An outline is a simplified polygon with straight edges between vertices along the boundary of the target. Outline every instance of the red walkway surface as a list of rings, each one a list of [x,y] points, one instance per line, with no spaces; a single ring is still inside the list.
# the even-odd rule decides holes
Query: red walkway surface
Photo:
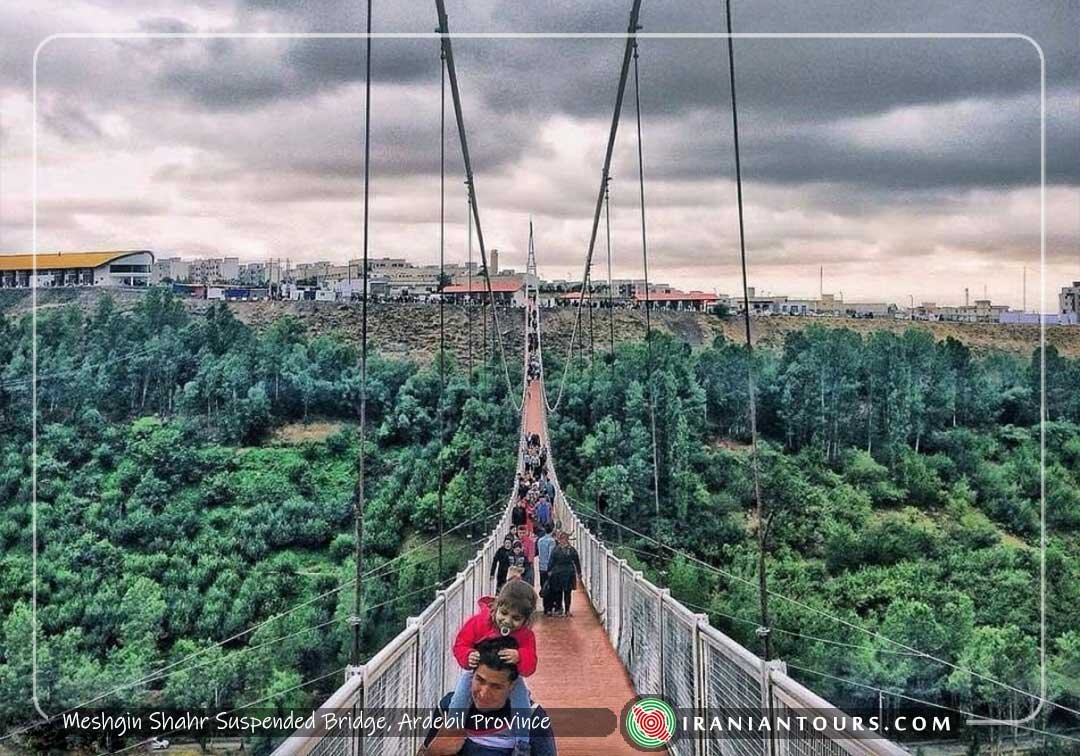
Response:
[[[535,701],[549,710],[568,708],[607,708],[618,718],[624,706],[636,695],[631,682],[584,590],[580,589],[573,593],[572,618],[545,617],[539,613],[533,626],[537,639],[539,663],[537,672],[527,680]],[[565,737],[555,734],[559,756],[605,756],[609,754],[638,754],[617,730],[605,737]],[[542,396],[538,382],[533,382],[527,401],[525,423],[525,433],[541,433]]]

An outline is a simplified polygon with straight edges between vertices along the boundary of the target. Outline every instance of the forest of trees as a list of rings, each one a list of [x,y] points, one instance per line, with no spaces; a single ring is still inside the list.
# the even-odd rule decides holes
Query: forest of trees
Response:
[[[987,681],[979,674],[1029,692],[1039,690],[1040,374],[1039,351],[1026,360],[1009,354],[974,355],[955,339],[936,343],[926,331],[858,333],[813,327],[788,335],[782,351],[754,350],[762,494],[765,505],[773,653],[790,664],[793,675],[830,701],[877,705],[877,692],[797,669],[809,670],[1002,718],[1033,709],[1033,699]],[[623,540],[622,555],[746,646],[759,652],[753,482],[749,454],[747,351],[722,339],[700,352],[662,335],[653,342],[660,517],[654,515],[647,351],[643,345],[619,347],[616,360],[582,364],[550,424],[561,481],[583,512],[604,492],[608,517],[746,581],[725,577],[607,525],[607,541]],[[1050,699],[1075,709],[1080,702],[1080,364],[1047,349],[1045,399],[1048,685]],[[901,650],[887,638],[952,663],[976,675]],[[1080,724],[1053,707],[1050,720],[1065,727]]]
[[[38,315],[39,694],[46,711],[63,710],[197,653],[197,658],[94,704],[225,708],[283,691],[347,663],[354,565],[351,504],[358,447],[359,368],[357,350],[333,334],[307,334],[299,320],[285,316],[261,332],[242,324],[223,302],[194,317],[169,294],[153,288],[131,312],[119,312],[107,297],[88,315],[71,306]],[[773,597],[774,653],[792,665],[792,674],[827,698],[857,702],[875,694],[793,669],[799,667],[1001,716],[1028,710],[1029,699],[831,620],[828,614],[1025,690],[1037,690],[1040,451],[1039,356],[975,355],[957,341],[934,342],[925,331],[870,334],[812,328],[789,335],[782,351],[754,351],[771,589],[821,612]],[[668,337],[654,337],[651,392],[644,343],[621,345],[614,359],[581,360],[570,370],[565,399],[549,422],[560,479],[584,512],[603,490],[610,517],[739,577],[755,577],[745,348],[721,340],[698,352]],[[367,568],[364,647],[373,653],[475,549],[510,488],[518,425],[499,372],[481,367],[470,377],[450,358],[441,402],[438,369],[374,356],[369,360]],[[0,693],[0,733],[34,718],[30,702],[31,322],[0,319]],[[1052,700],[1080,707],[1080,364],[1048,349],[1045,400],[1049,683]],[[623,555],[756,652],[757,594],[746,584],[656,552],[655,545],[606,525],[604,535]],[[447,523],[474,522],[452,535],[443,575],[438,575],[432,545],[441,454]],[[316,420],[342,424],[324,441],[287,442],[274,432],[285,424]],[[283,707],[305,705],[337,686],[338,678],[274,698]],[[660,515],[654,516],[649,393],[655,396]],[[242,631],[303,602],[311,602],[248,633]],[[549,357],[548,374],[561,376],[556,357]]]
[[[177,299],[154,289],[129,313],[119,313],[107,298],[86,318],[75,307],[40,312],[38,409],[39,693],[43,708],[55,713],[198,653],[163,676],[98,699],[93,706],[231,707],[284,690],[347,664],[355,571],[352,502],[358,444],[359,366],[357,350],[330,334],[307,336],[297,320],[284,317],[260,334],[239,322],[224,303],[191,318]],[[368,476],[365,539],[366,602],[364,648],[374,653],[431,599],[438,579],[435,546],[424,545],[436,530],[438,455],[444,457],[446,526],[473,521],[449,536],[443,577],[455,574],[500,513],[513,471],[518,419],[496,382],[473,381],[449,364],[445,402],[446,442],[440,452],[438,371],[371,357],[368,366]],[[0,321],[0,574],[0,734],[31,719],[31,569],[30,318]],[[342,429],[322,442],[280,443],[270,433],[281,424],[315,418],[343,420]],[[302,706],[339,686],[341,675],[275,699],[281,707]],[[242,636],[245,629],[306,601],[307,605]],[[35,733],[40,747],[54,746],[43,731]],[[388,570],[380,566],[404,553]],[[213,643],[240,634],[222,647]]]

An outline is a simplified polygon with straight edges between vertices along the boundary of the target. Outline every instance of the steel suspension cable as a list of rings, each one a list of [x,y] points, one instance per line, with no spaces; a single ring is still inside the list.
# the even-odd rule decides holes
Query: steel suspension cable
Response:
[[[639,187],[644,286],[644,297],[646,328],[647,384],[652,445],[654,496],[654,514],[657,519],[660,513],[659,498],[659,474],[655,406],[654,375],[651,321],[651,301],[649,289],[646,223],[646,213],[643,166],[643,146],[639,75],[639,58],[638,45],[635,38],[633,46],[634,90],[637,134],[637,149],[639,169]]]
[[[757,524],[759,595],[761,626],[758,633],[762,641],[763,660],[770,661],[768,592],[766,566],[766,515],[761,492],[756,407],[756,389],[753,364],[753,346],[751,334],[749,297],[748,290],[744,214],[738,124],[732,28],[731,0],[725,0],[730,89],[732,112],[733,146],[735,164],[741,277],[743,293],[744,317],[751,440],[750,456],[752,472]]]
[[[631,11],[613,114],[601,177],[601,181],[595,206],[589,244],[586,254],[583,277],[583,291],[589,284],[591,265],[606,188],[610,178],[610,169],[615,141],[617,134],[633,47],[639,27],[638,22],[641,0],[634,0]],[[579,298],[574,324],[558,393],[554,404],[548,403],[545,391],[545,403],[549,411],[555,411],[561,403],[564,393],[575,342],[581,323],[583,298]]]
[[[366,60],[365,81],[365,105],[363,197],[362,285],[363,293],[361,311],[361,366],[359,447],[357,458],[357,478],[354,493],[354,553],[356,578],[352,611],[350,622],[352,626],[352,641],[350,662],[353,667],[360,666],[362,625],[363,584],[362,577],[364,550],[365,464],[367,395],[368,327],[369,273],[368,267],[369,235],[371,82],[372,0],[367,0],[365,55]]]
[[[472,251],[472,226],[471,197],[467,197],[467,270],[468,292],[468,302],[466,307],[468,323],[468,381],[471,386],[473,369],[473,344],[474,306],[472,292],[472,268],[473,264]]]
[[[446,377],[445,372],[446,347],[445,340],[445,159],[446,146],[445,141],[446,60],[445,50],[440,49],[441,94],[440,107],[440,216],[439,249],[439,375],[440,384],[439,407],[438,488],[437,496],[438,502],[438,563],[437,580],[442,581],[444,566],[444,546],[443,542],[444,518],[444,446],[446,441],[445,412]]]
[[[593,324],[594,318],[591,286],[588,293],[589,307],[589,321],[590,339],[589,362],[591,368],[594,360],[595,352],[595,338]]]
[[[610,176],[604,188],[605,196],[605,211],[606,233],[607,263],[609,322],[610,352],[612,380],[614,381],[615,369],[615,341],[614,318],[614,307],[612,261],[611,234],[610,201],[610,185],[611,179]]]
[[[440,34],[454,107],[472,212],[476,227],[476,234],[487,291],[492,308],[493,328],[493,342],[497,336],[499,354],[510,401],[516,411],[521,411],[522,405],[514,398],[515,391],[510,376],[501,329],[499,325],[497,305],[491,282],[491,275],[487,260],[486,249],[481,225],[470,156],[450,37],[448,29],[448,21],[444,0],[435,0],[439,23],[438,33]]]

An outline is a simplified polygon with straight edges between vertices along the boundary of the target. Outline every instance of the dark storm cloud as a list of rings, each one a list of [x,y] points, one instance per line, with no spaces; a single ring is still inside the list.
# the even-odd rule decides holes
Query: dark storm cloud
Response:
[[[774,245],[781,252],[814,240],[850,240],[852,226],[882,215],[901,225],[932,211],[970,212],[971,191],[1006,192],[1038,185],[1038,54],[1023,40],[938,40],[737,40],[736,58],[744,168],[755,202],[820,211],[845,223],[778,223]],[[41,112],[46,130],[77,146],[95,138],[112,147],[121,138],[133,156],[161,147],[181,152],[153,178],[180,196],[206,202],[267,203],[349,202],[362,176],[364,40],[209,40],[54,43],[42,58],[41,81],[59,105]],[[622,40],[456,40],[454,48],[482,207],[491,217],[510,223],[533,211],[575,238],[587,235],[623,46]],[[680,224],[656,223],[658,259],[695,259],[689,246],[708,242],[692,211],[708,201],[699,194],[726,188],[733,170],[726,42],[722,40],[643,39],[640,46],[647,188],[652,208],[675,212]],[[1017,3],[916,1],[810,4],[788,0],[765,4],[735,1],[736,31],[1019,32],[1032,34],[1046,49],[1049,91],[1048,168],[1050,183],[1080,183],[1078,4],[1071,2],[1040,3],[1037,11]],[[438,46],[433,40],[374,40],[373,49],[372,177],[377,191],[407,204],[409,190],[433,186],[438,173]],[[128,26],[154,31],[213,29],[331,32],[363,30],[363,2],[239,0],[199,16],[168,0],[158,0],[147,10],[128,4]],[[548,32],[625,30],[629,1],[518,3],[507,0],[449,1],[452,31]],[[647,32],[723,31],[723,4],[645,2],[641,19]],[[431,32],[436,21],[429,3],[376,4],[376,31]],[[622,121],[615,170],[620,202],[628,202],[637,177],[631,83]],[[451,115],[448,176],[460,192],[461,164]],[[888,255],[895,249],[877,244],[860,251],[847,245],[837,256]],[[7,69],[18,59],[0,52],[0,65]]]
[[[851,181],[892,187],[1032,184],[1034,128],[1022,107],[1038,89],[1038,58],[1033,46],[1022,40],[936,40],[740,40],[736,42],[738,83],[748,168],[755,178],[772,181]],[[466,114],[479,163],[490,169],[522,154],[522,121],[536,123],[557,114],[605,123],[610,116],[622,44],[620,40],[458,40],[455,49],[462,92],[473,104]],[[282,103],[301,108],[320,92],[355,97],[364,75],[363,40],[300,39],[296,40],[189,40],[178,47],[175,58],[155,41],[146,54],[156,56],[155,87],[144,89],[144,103],[172,97],[205,113],[256,113]],[[641,41],[641,80],[646,136],[660,132],[664,139],[647,141],[655,177],[699,179],[728,176],[731,170],[726,47],[723,40],[650,39]],[[1045,41],[1054,86],[1065,91],[1060,115],[1049,123],[1050,179],[1077,182],[1074,118],[1078,45],[1069,42],[1066,22],[1075,14],[1064,2],[1046,6],[1047,13],[1030,14],[1001,3],[992,26],[973,27],[974,4],[942,8],[913,1],[874,8],[816,8],[789,1],[781,4],[735,6],[739,30],[1025,31]],[[1017,117],[986,124],[973,120],[963,143],[947,142],[913,151],[899,146],[845,143],[834,135],[837,124],[898,109],[972,100],[996,103]],[[451,28],[458,31],[620,31],[626,26],[626,3],[548,3],[539,6],[507,3],[450,4]],[[302,3],[244,2],[237,7],[261,28],[302,31],[363,29],[363,4],[323,1]],[[432,40],[374,40],[373,76],[377,84],[435,84],[438,74],[438,48]],[[416,119],[403,118],[376,143],[387,171],[408,174],[436,169],[426,142],[428,129]],[[703,4],[644,4],[642,20],[647,31],[718,31],[724,28],[719,10]],[[435,21],[432,7],[397,4],[376,10],[376,30],[430,32]],[[332,156],[301,158],[296,170],[346,172],[358,168],[355,161]],[[138,22],[146,30],[187,31],[191,26],[167,15]],[[76,119],[55,121],[63,136],[89,135]],[[629,97],[621,139],[631,138]],[[60,71],[48,81],[76,80]]]

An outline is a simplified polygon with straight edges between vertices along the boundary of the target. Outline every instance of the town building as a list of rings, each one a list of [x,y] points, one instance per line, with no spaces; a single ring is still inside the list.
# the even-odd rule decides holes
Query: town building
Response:
[[[187,282],[189,275],[189,263],[178,257],[171,257],[155,261],[152,266],[149,281],[151,285],[167,282]]]
[[[526,303],[526,292],[523,279],[498,276],[491,279],[491,290],[498,304],[513,307],[524,307]],[[482,278],[472,282],[472,288],[467,284],[453,284],[444,288],[442,293],[448,302],[459,304],[470,303],[489,303],[486,281]]]
[[[298,263],[290,272],[291,273],[290,280],[297,282],[313,282],[318,280],[319,278],[328,276],[334,265],[328,261],[317,261],[313,262]]]
[[[897,305],[883,302],[862,302],[846,301],[841,304],[842,313],[849,317],[865,319],[868,318],[892,318],[898,310]]]
[[[651,307],[684,311],[709,311],[718,304],[720,298],[714,293],[709,293],[698,291],[684,292],[672,289],[664,292],[650,292],[647,298]],[[634,300],[638,305],[643,307],[646,300],[646,295],[644,291],[634,295]]]
[[[748,302],[751,315],[763,316],[777,314],[781,314],[788,297],[781,295],[758,295],[754,287],[747,287],[745,302],[743,297],[736,297],[734,301],[738,312],[744,312],[744,305]]]
[[[129,251],[59,252],[0,254],[0,288],[48,288],[82,286],[115,287],[123,286],[140,287],[148,285],[154,260],[153,252],[146,250]]]
[[[277,267],[268,262],[253,262],[239,264],[237,279],[240,283],[249,286],[260,286],[270,284],[272,276],[272,269]],[[274,275],[274,281],[278,277]],[[278,271],[273,270],[274,274]]]
[[[1073,281],[1071,285],[1062,287],[1059,294],[1059,313],[1065,315],[1072,315],[1074,323],[1080,316],[1080,281]]]
[[[239,279],[239,257],[225,257],[223,258],[199,258],[188,261],[188,275],[184,282],[206,285],[210,284],[234,282]]]

